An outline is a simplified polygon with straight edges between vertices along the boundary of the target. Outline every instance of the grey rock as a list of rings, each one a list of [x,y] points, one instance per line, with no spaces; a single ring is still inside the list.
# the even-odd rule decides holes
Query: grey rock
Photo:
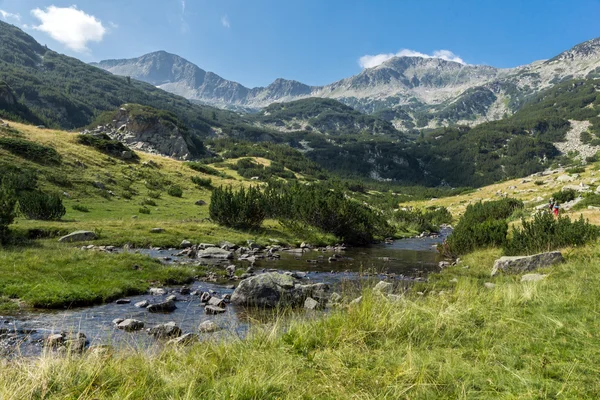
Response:
[[[490,289],[494,289],[496,286],[496,284],[489,282],[485,282],[484,285],[485,288]]]
[[[60,238],[59,242],[63,243],[67,243],[83,241],[88,241],[97,239],[97,235],[93,232],[89,231],[76,231]]]
[[[191,333],[187,333],[176,338],[172,339],[167,342],[167,344],[172,345],[189,345],[199,341],[198,335]]]
[[[233,253],[230,251],[221,249],[217,247],[210,247],[212,248],[207,248],[203,250],[199,250],[197,254],[197,258],[203,258],[224,259],[233,259]]]
[[[521,273],[537,269],[538,268],[554,265],[563,261],[563,257],[561,253],[555,250],[554,252],[542,253],[530,256],[525,256],[503,257],[495,261],[491,275],[493,276],[500,272],[515,274]]]
[[[129,299],[117,299],[115,303],[119,305],[127,304],[131,303],[131,300]]]
[[[205,303],[209,301],[212,297],[212,295],[208,292],[203,292],[200,297],[200,302]]]
[[[144,325],[145,324],[141,321],[133,319],[126,319],[118,324],[117,323],[117,328],[121,329],[127,332],[131,332],[136,331],[143,329]]]
[[[209,305],[215,306],[223,308],[226,307],[226,304],[224,300],[217,297],[211,297],[207,302],[208,306]]]
[[[381,281],[377,283],[377,285],[373,288],[374,292],[385,294],[388,294],[392,292],[394,288],[394,285],[389,282]]]
[[[169,301],[175,302],[179,300],[178,299],[176,295],[171,295],[166,298],[166,302],[170,302]]]
[[[140,308],[145,308],[150,304],[148,300],[145,300],[138,302],[134,304],[135,307]]]
[[[149,291],[150,294],[154,296],[164,295],[166,294],[166,290],[162,288],[150,288]]]
[[[207,204],[206,201],[202,200],[197,200],[194,204],[198,206],[203,206]]]
[[[117,325],[125,320],[123,319],[125,318],[115,318],[117,319],[113,319],[112,323],[115,325]]]
[[[217,324],[212,321],[204,321],[199,325],[198,330],[202,333],[209,333],[214,332],[220,330],[219,326]]]
[[[350,303],[351,307],[353,305],[357,305],[361,303],[362,301],[362,296],[359,297],[351,301]]]
[[[304,302],[304,308],[310,310],[317,310],[323,308],[321,304],[316,300],[308,296]]]
[[[226,309],[224,308],[219,307],[211,305],[207,305],[205,308],[206,315],[207,314],[214,315],[224,313],[226,312]]]
[[[80,332],[81,333],[66,335],[64,345],[72,352],[80,353],[84,351],[86,347],[89,342],[87,339],[85,334]]]
[[[526,274],[521,277],[521,282],[535,282],[543,280],[547,277],[547,275],[541,274]]]
[[[64,342],[65,336],[61,333],[59,334],[52,334],[46,337],[44,341],[44,345],[48,347],[56,347],[61,346]]]
[[[177,308],[175,302],[171,301],[167,301],[163,302],[149,305],[147,308],[148,311],[154,313],[165,313],[172,312]]]
[[[342,301],[342,297],[339,293],[335,292],[333,293],[332,293],[329,299],[330,302],[333,303],[339,303]]]
[[[235,265],[230,265],[226,267],[226,271],[229,277],[234,276],[236,269]]]
[[[180,245],[179,247],[184,249],[188,248],[192,246],[192,243],[188,240],[183,240]]]
[[[165,229],[163,228],[152,228],[150,231],[150,233],[152,233],[156,234],[165,232]]]
[[[182,333],[181,329],[177,326],[175,322],[172,321],[167,323],[157,325],[153,327],[149,328],[148,333],[158,339],[164,339],[168,338],[179,337]]]
[[[231,297],[231,302],[236,305],[255,306],[265,308],[271,308],[280,305],[301,306],[307,297],[321,298],[325,296],[328,290],[328,286],[324,284],[304,285],[300,285],[292,276],[275,272],[270,272],[250,277],[241,281]]]

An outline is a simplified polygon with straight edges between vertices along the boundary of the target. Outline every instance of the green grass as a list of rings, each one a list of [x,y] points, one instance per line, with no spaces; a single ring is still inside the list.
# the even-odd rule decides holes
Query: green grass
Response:
[[[39,359],[14,361],[0,365],[0,397],[12,398],[149,399],[276,399],[348,399],[511,398],[528,399],[551,398],[599,398],[600,383],[598,379],[600,286],[600,246],[595,245],[566,253],[568,262],[542,271],[550,275],[542,282],[520,283],[520,276],[489,276],[493,260],[500,253],[496,250],[483,250],[465,257],[461,264],[432,277],[431,282],[417,289],[424,290],[424,296],[414,291],[393,302],[366,291],[361,304],[333,312],[324,318],[294,322],[289,327],[280,322],[257,330],[246,340],[212,341],[183,349],[168,348],[156,355],[124,349],[105,353],[91,351],[82,356],[47,355]],[[487,289],[482,284],[487,281],[495,283],[495,289]]]
[[[148,257],[130,253],[112,254],[68,248],[54,244],[47,244],[43,247],[6,249],[0,253],[0,306],[2,308],[2,297],[17,299],[32,307],[52,308],[96,304],[113,300],[124,296],[145,293],[151,284],[179,284],[188,282],[195,276],[204,271],[204,269],[176,266],[164,266],[159,262]]]

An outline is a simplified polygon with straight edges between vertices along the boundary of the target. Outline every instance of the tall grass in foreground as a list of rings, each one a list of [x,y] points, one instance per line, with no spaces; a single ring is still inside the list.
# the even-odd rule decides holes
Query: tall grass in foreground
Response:
[[[218,399],[323,398],[328,399],[471,398],[599,398],[600,327],[600,245],[577,249],[567,256],[567,262],[546,271],[550,275],[543,281],[521,283],[518,276],[489,277],[492,262],[499,250],[485,250],[466,256],[461,264],[433,277],[427,285],[416,288],[425,295],[409,294],[394,302],[366,290],[362,302],[321,319],[294,323],[288,329],[276,322],[269,330],[257,331],[247,340],[202,343],[188,348],[168,349],[157,355],[134,352],[89,351],[84,355],[53,356],[49,354],[39,359],[22,359],[0,363],[0,398],[7,399],[199,399]],[[487,289],[482,284],[488,281],[495,283],[495,288]]]

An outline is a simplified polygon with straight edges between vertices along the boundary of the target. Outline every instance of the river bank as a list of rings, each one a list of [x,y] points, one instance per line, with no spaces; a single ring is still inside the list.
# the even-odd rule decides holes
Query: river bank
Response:
[[[501,254],[496,250],[479,251],[463,258],[460,264],[433,275],[416,290],[392,301],[366,290],[360,303],[331,312],[327,317],[309,321],[297,321],[285,326],[275,321],[265,329],[254,329],[246,339],[226,342],[215,340],[183,348],[168,348],[154,355],[132,349],[117,352],[99,350],[79,355],[61,356],[50,353],[41,358],[6,361],[0,365],[0,395],[5,398],[128,398],[133,399],[196,398],[351,398],[359,393],[365,398],[480,398],[501,397],[536,398],[544,397],[597,398],[600,393],[595,367],[600,350],[597,313],[600,290],[596,283],[600,277],[600,247],[592,245],[565,253],[567,262],[541,271],[549,277],[539,282],[521,282],[520,277],[505,275],[490,277],[493,260]]]
[[[89,245],[76,249],[65,249],[80,277],[93,272],[83,272],[84,261],[95,261],[94,268],[105,268],[98,260],[115,267],[115,260],[124,264],[116,265],[118,270],[127,270],[127,275],[118,278],[126,282],[132,279],[130,273],[138,278],[162,271],[165,276],[162,281],[150,279],[123,293],[117,291],[118,287],[111,288],[116,291],[99,306],[75,307],[84,305],[84,298],[72,298],[70,304],[54,303],[65,310],[45,311],[26,307],[19,311],[5,311],[0,319],[0,331],[4,332],[0,345],[5,356],[24,355],[40,355],[47,337],[60,332],[85,334],[89,346],[108,344],[117,346],[150,347],[155,342],[145,334],[134,335],[115,329],[114,320],[131,318],[142,322],[145,328],[173,321],[185,333],[195,333],[200,322],[211,321],[218,325],[221,336],[244,337],[254,321],[264,320],[264,314],[256,313],[237,307],[224,307],[226,312],[214,316],[206,314],[201,298],[203,293],[209,293],[216,298],[226,298],[231,295],[241,279],[269,271],[295,275],[302,284],[324,283],[334,291],[357,297],[362,288],[380,280],[388,280],[401,288],[423,280],[430,272],[436,270],[440,259],[434,247],[443,240],[450,231],[446,228],[441,235],[400,240],[364,248],[330,248],[278,249],[272,248],[239,249],[230,253],[218,247],[193,246],[184,242],[184,250],[171,248],[127,249]],[[54,286],[48,283],[52,275],[45,275],[46,294],[53,286],[57,299],[68,294],[75,297],[74,286],[84,285],[87,281],[73,281],[74,277],[65,273],[70,266],[53,267],[51,258],[46,257],[45,266],[63,280]],[[149,313],[145,308],[134,306],[142,302],[148,305],[164,302],[170,296],[177,297],[176,308],[168,313]],[[190,258],[193,252],[203,252],[199,247],[211,248],[219,258]],[[99,275],[96,270],[93,279],[97,286],[89,285],[88,292],[98,287]],[[20,281],[23,288],[37,284],[33,280],[29,283]],[[40,296],[44,293],[38,283],[39,290],[30,292]],[[114,270],[105,279],[116,279]],[[14,278],[14,286],[22,276],[18,273]],[[101,285],[108,291],[110,280]],[[150,285],[161,290],[150,290]]]

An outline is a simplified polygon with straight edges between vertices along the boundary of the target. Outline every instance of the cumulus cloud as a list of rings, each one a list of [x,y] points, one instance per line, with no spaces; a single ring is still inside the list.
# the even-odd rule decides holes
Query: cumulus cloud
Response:
[[[31,11],[32,15],[42,23],[32,28],[47,33],[55,40],[63,44],[69,48],[77,52],[89,52],[87,45],[90,42],[101,42],[107,31],[100,20],[93,16],[88,14],[74,6],[63,8],[53,6],[49,6],[44,10],[37,8]]]
[[[230,22],[227,15],[226,15],[221,18],[221,22],[224,28],[230,28]]]
[[[408,49],[402,49],[396,53],[388,53],[373,55],[367,55],[360,57],[358,62],[361,67],[366,68],[372,68],[377,66],[394,57],[412,57],[433,58],[437,58],[449,61],[457,62],[461,64],[466,64],[464,60],[449,50],[436,50],[430,55]]]
[[[4,10],[0,9],[0,17],[5,20],[13,20],[17,22],[20,22],[21,18],[22,17],[18,14],[11,13]]]

